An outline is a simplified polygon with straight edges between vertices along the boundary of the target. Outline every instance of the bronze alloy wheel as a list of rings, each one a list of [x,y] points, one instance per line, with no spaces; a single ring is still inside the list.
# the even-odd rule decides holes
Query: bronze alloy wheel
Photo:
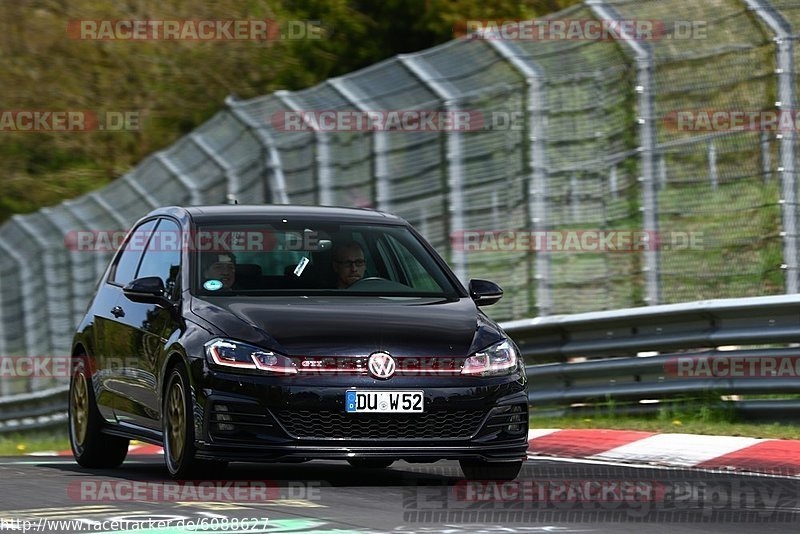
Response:
[[[171,384],[168,394],[166,415],[167,435],[166,443],[169,460],[175,465],[180,464],[183,458],[186,440],[186,403],[184,390],[180,380],[174,380]]]
[[[83,467],[116,467],[122,463],[127,454],[129,443],[128,439],[104,433],[106,423],[97,408],[88,367],[87,356],[81,354],[74,356],[68,401],[69,437],[73,454],[77,462]]]
[[[83,446],[86,440],[87,429],[89,416],[88,385],[83,373],[77,373],[74,381],[71,398],[72,398],[72,408],[70,411],[70,416],[71,430],[75,441],[78,446]]]

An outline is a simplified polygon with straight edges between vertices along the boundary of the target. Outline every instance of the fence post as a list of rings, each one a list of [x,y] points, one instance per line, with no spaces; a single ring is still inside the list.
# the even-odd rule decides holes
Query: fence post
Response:
[[[790,128],[779,135],[780,143],[780,164],[778,168],[781,179],[781,196],[783,232],[783,260],[785,271],[786,294],[798,293],[798,259],[796,206],[797,202],[795,163],[795,147],[796,133]],[[784,110],[793,114],[795,110],[795,100],[793,46],[794,35],[791,25],[767,0],[744,0],[747,5],[776,35],[777,52],[776,56],[778,83],[778,101],[776,105],[779,111]]]
[[[226,160],[204,140],[201,134],[194,132],[188,135],[190,141],[208,158],[224,173],[226,179],[227,189],[227,199],[229,203],[233,203],[233,200],[239,200],[239,195],[242,193],[241,188],[241,180],[238,174],[233,169],[233,164]]]
[[[708,145],[708,158],[709,172],[710,186],[715,192],[718,188],[717,152],[716,147],[714,139],[710,139]]]
[[[463,141],[463,133],[459,131],[448,131],[447,136],[447,164],[448,188],[447,192],[449,215],[449,224],[447,240],[455,273],[460,280],[466,283],[467,271],[466,257],[463,250],[458,250],[452,246],[452,236],[456,233],[464,230],[463,171],[464,152]],[[398,59],[401,65],[405,66],[409,72],[434,93],[438,99],[442,101],[446,110],[451,113],[457,112],[460,107],[460,103],[456,95],[445,85],[437,81],[424,61],[417,55],[399,55]]]
[[[0,303],[0,357],[8,357],[6,338],[5,325],[6,324],[3,309],[2,303]],[[0,398],[9,395],[10,386],[9,381],[10,377],[6,377],[0,376]]]
[[[510,64],[525,80],[527,88],[526,107],[529,149],[528,158],[529,162],[528,203],[527,207],[529,222],[536,233],[545,231],[548,225],[548,165],[546,153],[546,135],[547,127],[545,81],[544,71],[514,43],[508,40],[498,39],[486,39],[485,42]],[[537,315],[543,316],[551,314],[553,310],[552,293],[551,258],[548,250],[530,251],[535,263],[536,299]]]
[[[84,217],[82,212],[75,207],[74,201],[68,200],[62,203],[64,207],[82,226],[82,228],[74,230],[101,230],[100,228],[96,228],[91,225],[88,220]],[[104,255],[96,251],[92,254],[93,258],[93,272],[90,280],[98,280],[103,274],[107,266],[107,262],[104,257]]]
[[[373,196],[372,200],[377,209],[383,211],[391,211],[391,185],[389,172],[387,132],[376,128],[372,134],[372,154]],[[328,79],[328,84],[340,95],[357,110],[365,112],[373,111],[362,103],[351,89],[347,77]]]
[[[194,205],[200,205],[204,204],[202,195],[196,183],[188,176],[181,171],[171,159],[167,156],[165,152],[161,151],[155,154],[156,159],[168,173],[174,177],[189,191],[190,197],[190,203]]]
[[[609,186],[611,194],[613,200],[618,200],[619,196],[618,185],[618,176],[617,165],[615,164],[611,166],[609,173]]]
[[[149,192],[136,181],[133,175],[133,171],[124,174],[121,178],[124,181],[138,194],[144,199],[151,209],[155,209],[161,205]]]
[[[620,23],[616,32],[621,38],[621,42],[634,53],[637,73],[637,86],[639,114],[639,148],[641,163],[642,203],[643,221],[643,229],[651,236],[649,245],[644,252],[645,268],[646,295],[644,299],[648,305],[656,305],[661,303],[660,263],[660,252],[653,245],[653,238],[658,235],[658,213],[657,190],[655,171],[655,160],[657,155],[655,111],[654,107],[655,88],[653,55],[651,46],[647,43],[639,41],[629,29]],[[622,18],[612,6],[605,4],[603,0],[586,0],[586,4],[600,20],[618,20]]]
[[[41,250],[43,285],[40,289],[44,294],[47,302],[44,308],[47,326],[46,330],[48,335],[46,345],[48,355],[56,356],[56,341],[53,337],[57,330],[53,325],[56,314],[53,304],[56,300],[53,285],[54,276],[52,276],[55,271],[53,259],[54,251],[45,238],[21,215],[15,215],[11,218],[19,227],[26,234],[34,241]],[[31,386],[34,391],[38,390],[44,377],[32,379]],[[45,354],[29,354],[29,356],[45,356]],[[42,340],[38,340],[41,347]]]
[[[29,259],[25,258],[20,252],[13,247],[7,244],[4,239],[0,236],[0,249],[18,265],[18,275],[20,286],[22,301],[23,323],[25,331],[21,336],[26,352],[26,356],[31,357],[37,355],[38,350],[38,340],[35,336],[37,331],[35,324],[31,324],[35,319],[35,314],[32,308],[36,303],[34,296],[39,289],[37,282],[41,283],[41,281],[32,279],[32,277],[24,275]],[[33,391],[38,379],[32,377],[27,380],[27,391]],[[0,356],[7,357],[10,355],[4,352]],[[9,349],[7,343],[5,349]]]
[[[271,135],[254,120],[241,109],[239,104],[233,96],[226,97],[225,103],[233,117],[247,128],[253,132],[266,150],[266,166],[270,171],[270,195],[272,203],[281,204],[289,204],[289,197],[287,192],[280,154]]]
[[[317,192],[316,197],[318,205],[331,206],[335,204],[332,187],[333,175],[330,162],[331,162],[330,145],[328,134],[320,131],[317,122],[304,115],[304,123],[312,129],[315,141],[316,173],[316,186]],[[275,96],[288,107],[292,111],[299,112],[303,109],[289,91],[283,90],[275,92]]]
[[[761,134],[761,159],[763,179],[765,184],[771,182],[771,163],[770,148],[769,133],[764,130]]]

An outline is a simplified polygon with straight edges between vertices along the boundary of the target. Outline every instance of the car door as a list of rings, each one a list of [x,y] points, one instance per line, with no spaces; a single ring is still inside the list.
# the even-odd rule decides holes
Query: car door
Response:
[[[114,400],[117,395],[115,378],[116,370],[120,364],[118,356],[127,351],[119,345],[119,333],[121,329],[122,312],[118,305],[122,292],[122,287],[133,279],[144,251],[144,247],[157,223],[156,218],[142,223],[131,232],[113,262],[106,279],[99,287],[92,306],[93,320],[93,338],[94,346],[91,354],[96,368],[95,380],[98,386],[96,397],[99,409],[104,418],[111,420],[115,417],[113,411]]]
[[[164,282],[166,301],[158,302],[143,302],[132,300],[122,293],[117,305],[123,310],[124,316],[120,321],[120,342],[129,349],[125,355],[124,362],[116,374],[118,395],[115,400],[114,411],[118,422],[132,424],[160,431],[160,409],[157,382],[159,367],[168,337],[178,326],[176,309],[170,303],[181,294],[178,286],[181,263],[181,251],[180,228],[177,222],[163,217],[149,240],[134,279],[157,276]]]

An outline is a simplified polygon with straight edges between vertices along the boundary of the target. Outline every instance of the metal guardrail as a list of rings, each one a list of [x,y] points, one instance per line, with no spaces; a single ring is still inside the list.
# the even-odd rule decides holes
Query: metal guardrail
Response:
[[[28,432],[32,430],[45,429],[61,426],[66,428],[68,386],[60,386],[36,392],[16,395],[0,398],[0,434],[9,434],[17,432]]]
[[[694,378],[676,376],[669,369],[677,358],[769,358],[800,357],[800,350],[792,347],[720,350],[723,346],[800,344],[800,295],[780,296],[714,300],[511,321],[501,325],[517,343],[527,364],[530,403],[535,407],[548,407],[552,413],[597,411],[595,405],[614,401],[614,413],[652,413],[675,398],[753,395],[800,395],[800,377],[778,375],[748,378],[717,376]],[[0,398],[0,434],[63,425],[66,418],[67,386],[62,386],[39,392]],[[748,417],[781,417],[800,413],[800,399],[728,401],[729,405]]]
[[[712,398],[747,417],[783,418],[792,414],[800,414],[800,399],[722,400],[722,396],[759,395],[800,395],[800,377],[775,372],[771,376],[733,377],[729,371],[693,377],[674,372],[679,359],[726,359],[799,358],[800,349],[790,347],[800,341],[800,295],[713,300],[513,321],[501,325],[516,341],[526,362],[530,382],[529,397],[532,406],[546,407],[542,414],[595,413],[601,405],[615,413],[653,413],[674,399],[702,398],[706,401]],[[722,346],[735,350],[718,350]]]

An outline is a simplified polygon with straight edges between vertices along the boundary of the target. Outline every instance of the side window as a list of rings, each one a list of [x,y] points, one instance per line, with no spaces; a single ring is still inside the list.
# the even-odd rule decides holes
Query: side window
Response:
[[[164,283],[166,296],[172,296],[177,282],[181,259],[181,243],[179,226],[173,221],[166,219],[162,219],[148,244],[140,265],[136,278],[149,277],[155,276],[161,278]]]
[[[124,249],[113,267],[109,277],[109,281],[124,286],[133,280],[146,244],[158,220],[150,220],[136,228],[124,245]]]

